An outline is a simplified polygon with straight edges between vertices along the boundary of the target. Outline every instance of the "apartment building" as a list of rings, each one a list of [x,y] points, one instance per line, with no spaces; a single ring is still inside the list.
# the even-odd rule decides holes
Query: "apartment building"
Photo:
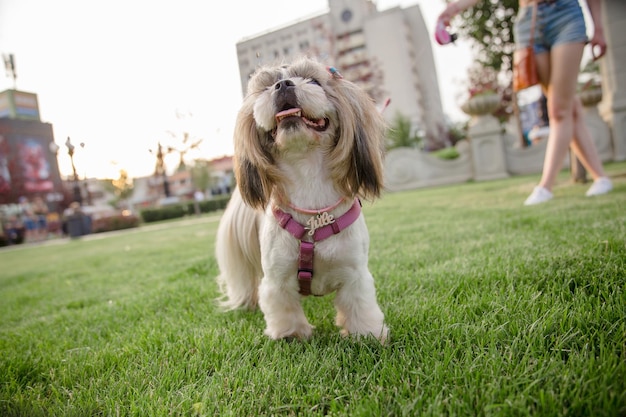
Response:
[[[437,76],[432,52],[430,36],[418,4],[405,8],[397,7],[379,11],[372,0],[329,0],[328,12],[302,19],[291,24],[243,39],[237,45],[242,91],[245,95],[248,78],[258,66],[286,62],[302,55],[314,57],[339,69],[344,77],[360,85],[381,105],[388,98],[392,100],[384,115],[390,122],[399,113],[410,119],[414,129],[426,137],[426,146],[434,147],[442,142],[446,129]]]

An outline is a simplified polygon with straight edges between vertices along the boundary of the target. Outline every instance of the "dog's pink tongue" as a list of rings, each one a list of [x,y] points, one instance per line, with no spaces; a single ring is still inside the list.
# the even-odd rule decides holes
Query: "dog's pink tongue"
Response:
[[[274,116],[278,119],[282,118],[301,112],[301,109],[299,108],[293,108],[291,109],[285,110],[278,113]]]

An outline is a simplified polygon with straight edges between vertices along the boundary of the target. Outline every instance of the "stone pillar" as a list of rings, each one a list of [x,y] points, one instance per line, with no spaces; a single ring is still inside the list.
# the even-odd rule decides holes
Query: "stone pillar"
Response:
[[[584,183],[588,182],[587,172],[585,168],[580,161],[574,154],[570,147],[569,154],[570,162],[571,180],[576,183]]]
[[[626,37],[623,30],[626,26],[626,2],[622,0],[602,0],[602,19],[608,48],[605,57],[600,62],[603,86],[603,100],[600,106],[600,112],[611,128],[613,147],[613,160],[618,161],[626,160]]]
[[[478,181],[496,179],[508,177],[503,141],[504,129],[496,118],[491,115],[497,108],[500,102],[500,96],[494,93],[484,93],[469,98],[460,108],[471,117],[468,128],[468,138],[470,143],[473,171],[473,178]]]
[[[478,181],[505,178],[509,176],[506,167],[503,139],[503,131],[502,127],[497,119],[488,114],[487,115],[473,116],[468,129],[468,135],[471,148],[473,171],[474,179]]]
[[[599,156],[602,162],[612,161],[614,158],[614,152],[611,141],[611,132],[607,123],[600,116],[598,108],[598,104],[602,100],[603,92],[600,88],[585,90],[578,94],[584,107],[584,119],[593,140]]]

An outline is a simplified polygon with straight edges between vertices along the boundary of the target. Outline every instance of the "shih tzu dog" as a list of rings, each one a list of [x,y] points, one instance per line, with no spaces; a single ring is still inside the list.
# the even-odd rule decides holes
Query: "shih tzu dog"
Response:
[[[228,309],[261,307],[266,324],[265,334],[273,339],[290,338],[308,339],[314,327],[307,321],[301,304],[302,298],[308,295],[320,296],[335,292],[336,321],[343,335],[373,336],[384,342],[388,335],[383,314],[377,303],[373,277],[368,269],[369,234],[361,210],[360,198],[371,200],[379,196],[383,188],[382,181],[385,124],[381,115],[368,95],[354,84],[342,78],[338,71],[304,57],[290,65],[260,68],[249,81],[248,91],[238,115],[234,138],[235,153],[234,161],[237,186],[220,222],[217,234],[216,253],[220,274],[217,280],[222,293],[221,304]]]

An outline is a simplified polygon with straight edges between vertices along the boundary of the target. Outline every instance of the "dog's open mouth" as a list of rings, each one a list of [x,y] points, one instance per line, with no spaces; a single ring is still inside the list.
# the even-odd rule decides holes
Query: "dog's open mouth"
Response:
[[[279,112],[275,116],[276,122],[278,126],[285,120],[291,118],[296,118],[302,120],[308,127],[317,131],[323,131],[327,129],[329,124],[329,120],[327,118],[313,119],[306,116],[302,114],[302,110],[299,108],[290,108]]]

